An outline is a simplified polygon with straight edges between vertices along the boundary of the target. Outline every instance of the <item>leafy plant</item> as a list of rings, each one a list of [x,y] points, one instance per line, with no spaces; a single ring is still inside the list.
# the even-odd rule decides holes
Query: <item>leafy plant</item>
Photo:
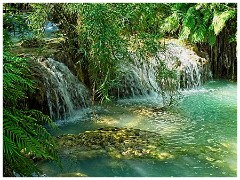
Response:
[[[163,24],[162,29],[163,32],[169,32],[174,33],[179,27],[180,31],[179,34],[179,38],[183,40],[188,39],[195,43],[199,43],[206,42],[210,44],[211,46],[215,44],[216,38],[222,30],[226,27],[226,23],[232,19],[236,18],[236,8],[234,5],[226,3],[176,3],[171,5],[172,14],[166,18]]]
[[[34,172],[38,174],[40,170],[36,168],[33,162],[34,158],[57,160],[58,156],[55,150],[56,146],[54,138],[49,133],[41,124],[42,123],[48,124],[52,127],[54,127],[52,120],[41,112],[36,110],[29,110],[26,106],[25,99],[27,98],[26,91],[34,91],[34,84],[26,75],[28,71],[28,63],[26,59],[19,58],[10,54],[7,52],[3,52],[3,101],[4,105],[3,114],[3,157],[5,164],[12,170],[22,176],[31,176]]]
[[[41,4],[41,7],[35,6],[37,14],[31,16],[36,16],[41,9],[50,13],[46,16],[44,12],[41,18],[35,18],[39,21],[46,19],[46,18],[58,24],[61,32],[64,36],[65,40],[64,48],[72,60],[77,66],[84,71],[84,78],[85,84],[91,86],[93,96],[94,96],[101,101],[108,101],[111,99],[110,94],[112,88],[117,86],[120,82],[121,72],[121,65],[133,62],[131,55],[129,54],[133,53],[140,59],[147,59],[150,57],[155,55],[159,48],[159,40],[161,37],[160,29],[159,28],[161,15],[160,10],[164,9],[165,4],[84,4],[78,3],[80,4]]]
[[[5,13],[3,17],[3,25],[5,32],[7,32],[9,36],[19,36],[20,39],[23,39],[27,34],[31,32],[31,29],[28,23],[28,19],[27,15],[22,14],[6,13]]]

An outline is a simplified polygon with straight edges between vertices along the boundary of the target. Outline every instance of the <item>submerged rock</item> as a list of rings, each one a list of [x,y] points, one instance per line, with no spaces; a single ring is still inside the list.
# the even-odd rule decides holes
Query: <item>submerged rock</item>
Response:
[[[61,153],[69,155],[75,158],[89,158],[101,155],[106,154],[114,158],[143,158],[145,157],[150,158],[154,158],[163,159],[172,158],[173,156],[167,152],[163,151],[164,147],[164,142],[162,137],[157,133],[142,130],[138,129],[133,129],[113,127],[108,127],[104,128],[100,128],[94,131],[88,131],[76,135],[70,134],[62,135],[57,137]]]
[[[59,177],[87,177],[87,175],[79,172],[71,172],[73,173],[69,173],[59,174]]]

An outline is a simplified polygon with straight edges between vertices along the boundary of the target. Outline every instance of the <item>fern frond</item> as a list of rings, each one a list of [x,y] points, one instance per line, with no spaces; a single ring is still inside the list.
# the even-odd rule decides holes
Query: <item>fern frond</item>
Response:
[[[4,63],[3,70],[3,98],[4,102],[3,117],[3,128],[4,152],[3,150],[5,163],[11,166],[10,168],[20,175],[27,176],[31,176],[32,173],[38,173],[41,171],[35,167],[31,158],[34,157],[45,159],[58,160],[58,156],[56,150],[56,145],[55,140],[43,125],[48,124],[52,127],[54,127],[54,124],[50,118],[39,111],[35,110],[28,110],[20,106],[19,102],[27,98],[26,92],[34,89],[33,83],[28,77],[29,68],[26,59],[19,58],[8,53],[4,51],[4,55],[3,62]]]
[[[20,149],[24,149],[25,148],[27,153],[31,153],[37,157],[39,157],[47,159],[54,159],[55,156],[56,158],[56,154],[51,154],[47,153],[48,148],[47,150],[45,147],[45,143],[47,142],[52,145],[51,149],[54,149],[55,142],[51,135],[47,131],[44,127],[38,124],[37,125],[37,120],[26,115],[15,109],[15,111],[11,113],[8,112],[4,114],[4,125],[3,123],[4,131],[4,135],[11,138],[12,141],[17,143],[17,147]]]
[[[3,155],[4,161],[8,162],[8,163],[11,167],[11,168],[15,170],[15,172],[19,173],[19,175],[24,176],[31,176],[31,174],[35,172],[37,174],[39,174],[41,171],[34,165],[32,161],[22,154],[13,141],[6,136],[3,136]]]
[[[33,109],[29,110],[27,110],[23,112],[21,113],[23,113],[29,117],[33,117],[33,119],[36,119],[38,124],[42,124],[42,125],[46,124],[50,126],[49,127],[56,130],[57,129],[59,128],[56,125],[49,116],[44,114],[40,111]]]

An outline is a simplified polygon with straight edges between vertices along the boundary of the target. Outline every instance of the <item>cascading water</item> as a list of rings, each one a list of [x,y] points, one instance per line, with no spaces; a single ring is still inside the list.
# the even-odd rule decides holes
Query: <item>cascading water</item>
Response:
[[[193,51],[176,42],[173,41],[166,44],[164,49],[158,52],[155,57],[147,60],[143,60],[136,58],[136,56],[132,55],[133,63],[129,64],[123,65],[124,75],[122,76],[122,80],[121,85],[118,90],[118,96],[123,97],[134,97],[143,95],[144,96],[160,94],[165,94],[172,91],[174,89],[183,89],[194,88],[204,84],[202,83],[211,78],[211,73],[207,59],[200,57]],[[169,72],[175,73],[176,77],[175,78],[167,77],[168,75],[163,78],[161,74],[164,68]]]
[[[203,82],[211,77],[208,61],[204,58],[199,57],[191,50],[184,47],[175,41],[171,41],[165,45],[165,48],[158,52],[155,57],[153,57],[147,60],[139,59],[133,54],[131,54],[133,61],[132,63],[124,64],[121,66],[124,73],[121,78],[121,83],[116,92],[119,99],[133,97],[133,99],[137,97],[143,97],[145,102],[146,99],[154,99],[158,105],[162,102],[162,106],[170,102],[171,97],[173,97],[176,89],[187,88],[194,88],[202,84]],[[71,72],[66,65],[50,58],[42,60],[36,60],[37,64],[35,70],[38,74],[42,74],[41,78],[45,91],[45,101],[48,105],[50,116],[54,119],[62,119],[72,115],[72,113],[82,107],[88,107],[90,99],[88,90]],[[169,73],[164,78],[160,75],[167,69],[167,73],[174,72],[176,76],[175,78],[169,77]]]
[[[56,61],[51,58],[41,60],[41,59],[36,60],[37,66],[38,67],[34,69],[43,76],[41,81],[44,85],[46,96],[47,101],[51,118],[55,119],[64,118],[71,115],[74,111],[88,106],[89,104],[89,93],[87,89],[72,73],[63,63]]]
[[[124,65],[123,68],[124,76],[123,74],[121,86],[119,89],[120,94],[122,94],[126,97],[133,97],[137,96],[142,95],[146,96],[150,94],[155,94],[155,93],[160,91],[160,89],[156,79],[156,62],[152,61],[151,63],[145,62],[147,61],[137,59],[133,54],[132,54],[134,62],[131,64]]]
[[[166,46],[163,51],[161,51],[157,54],[157,58],[165,62],[167,66],[170,70],[176,70],[177,74],[177,85],[178,89],[183,88],[194,88],[203,84],[203,82],[204,82],[212,77],[208,61],[208,57],[204,58],[200,57],[193,51],[176,42],[173,41],[168,43],[167,42]]]

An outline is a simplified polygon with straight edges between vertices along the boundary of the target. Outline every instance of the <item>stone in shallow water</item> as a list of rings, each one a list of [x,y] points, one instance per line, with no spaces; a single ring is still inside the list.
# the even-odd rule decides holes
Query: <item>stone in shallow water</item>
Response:
[[[173,158],[173,156],[167,152],[163,152],[159,149],[164,149],[164,142],[161,136],[157,133],[152,132],[148,131],[143,131],[139,129],[132,129],[112,127],[108,127],[104,128],[100,128],[94,131],[87,131],[83,133],[76,135],[62,135],[58,137],[60,148],[62,154],[71,154],[71,156],[79,159],[88,158],[101,155],[106,154],[114,158],[151,158],[164,159]],[[63,149],[68,149],[67,151]]]
[[[77,172],[71,172],[73,173],[67,173],[57,175],[60,177],[87,177],[87,175],[83,173]]]

